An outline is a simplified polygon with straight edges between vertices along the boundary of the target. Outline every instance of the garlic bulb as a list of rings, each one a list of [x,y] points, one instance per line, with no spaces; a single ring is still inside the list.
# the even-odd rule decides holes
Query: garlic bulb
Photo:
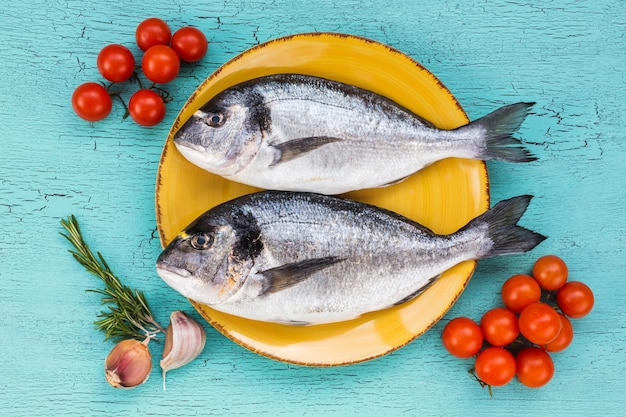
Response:
[[[206,335],[203,326],[188,315],[181,311],[174,311],[170,317],[170,322],[167,329],[164,349],[163,354],[163,358],[160,362],[160,365],[163,370],[163,387],[165,390],[165,377],[167,371],[178,368],[190,362],[198,356],[202,351],[205,345]]]
[[[143,342],[133,339],[124,340],[115,345],[105,360],[105,374],[107,382],[115,388],[132,388],[142,384],[148,379],[152,365],[151,355],[148,346],[149,338],[146,338]]]

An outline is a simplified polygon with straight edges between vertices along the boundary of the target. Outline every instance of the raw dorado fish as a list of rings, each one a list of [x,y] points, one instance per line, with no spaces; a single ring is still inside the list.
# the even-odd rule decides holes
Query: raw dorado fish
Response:
[[[310,193],[265,191],[244,196],[222,204],[204,213],[193,222],[164,249],[157,261],[157,272],[165,282],[186,297],[224,312],[255,320],[292,324],[317,324],[349,320],[371,311],[381,310],[414,298],[436,281],[442,273],[460,262],[529,251],[546,238],[541,235],[516,225],[530,202],[532,196],[520,196],[499,203],[456,232],[448,235],[438,235],[413,221],[386,210],[350,200]]]
[[[385,97],[357,87],[315,77],[291,74],[279,74],[251,80],[225,90],[217,95],[192,115],[174,136],[174,143],[185,158],[199,167],[233,181],[271,190],[304,191],[326,194],[338,194],[354,190],[391,185],[441,159],[454,157],[484,160],[496,159],[514,162],[527,162],[535,159],[512,134],[519,128],[534,103],[518,103],[503,107],[480,119],[454,130],[439,130],[427,121]]]

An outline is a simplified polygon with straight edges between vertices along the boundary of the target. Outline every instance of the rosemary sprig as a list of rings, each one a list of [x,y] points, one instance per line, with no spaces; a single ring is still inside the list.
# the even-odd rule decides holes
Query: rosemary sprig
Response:
[[[74,246],[75,250],[68,250],[73,256],[88,272],[101,278],[105,285],[104,289],[86,290],[103,295],[102,304],[108,304],[108,310],[100,312],[97,316],[100,320],[95,321],[96,328],[103,331],[105,335],[105,340],[111,339],[118,341],[129,338],[134,338],[142,340],[147,337],[154,338],[160,332],[165,331],[155,320],[143,293],[123,285],[113,273],[101,254],[97,251],[97,259],[84,240],[77,220],[73,214],[66,219],[61,219],[61,224],[69,234],[60,233]]]

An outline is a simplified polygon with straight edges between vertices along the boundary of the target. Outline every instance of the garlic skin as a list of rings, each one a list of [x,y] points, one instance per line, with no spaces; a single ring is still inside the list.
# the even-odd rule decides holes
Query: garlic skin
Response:
[[[165,376],[167,371],[178,368],[194,360],[202,351],[205,345],[206,337],[205,330],[201,324],[182,311],[174,311],[170,317],[170,322],[167,329],[163,357],[159,364],[163,370],[163,386],[165,390]]]
[[[105,376],[107,381],[112,387],[126,389],[133,388],[142,384],[148,379],[152,366],[152,361],[150,352],[147,346],[150,338],[146,338],[143,342],[133,339],[124,340],[115,345],[105,360]]]

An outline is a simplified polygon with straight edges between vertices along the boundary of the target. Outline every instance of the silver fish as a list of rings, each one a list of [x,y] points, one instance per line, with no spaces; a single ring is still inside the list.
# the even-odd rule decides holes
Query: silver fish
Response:
[[[414,298],[435,282],[442,273],[460,262],[529,251],[546,238],[541,235],[516,225],[530,202],[532,196],[520,196],[499,203],[456,232],[448,235],[437,235],[427,228],[390,211],[350,200],[310,193],[266,191],[241,197],[222,204],[202,214],[171,242],[158,257],[156,268],[161,278],[184,296],[220,311],[255,320],[292,324],[318,324],[349,320],[371,311],[381,310]]]
[[[194,164],[210,172],[234,181],[266,189],[292,191],[306,191],[332,195],[359,189],[381,187],[395,183],[439,160],[452,157],[486,160],[497,159],[514,162],[528,162],[536,159],[511,136],[518,129],[534,103],[519,103],[503,107],[480,119],[454,130],[439,130],[429,122],[387,98],[351,85],[305,75],[279,74],[251,80],[222,91],[191,116],[174,136],[174,143],[183,156]]]

